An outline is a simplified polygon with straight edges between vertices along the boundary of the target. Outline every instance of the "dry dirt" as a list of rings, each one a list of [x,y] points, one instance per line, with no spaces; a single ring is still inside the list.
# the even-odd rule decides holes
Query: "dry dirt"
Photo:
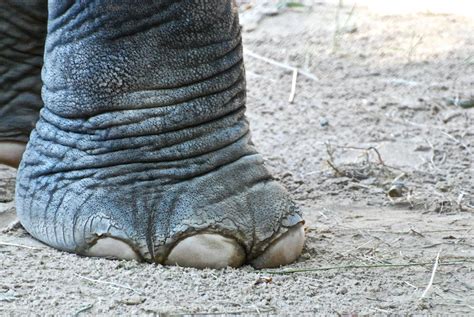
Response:
[[[0,234],[0,315],[47,314],[74,315],[158,314],[162,315],[275,314],[317,313],[335,315],[459,313],[474,315],[474,205],[473,172],[474,110],[461,107],[474,95],[474,19],[460,16],[422,13],[407,15],[383,16],[362,6],[340,6],[328,1],[310,2],[304,8],[281,0],[279,8],[261,6],[242,1],[248,87],[248,114],[255,142],[267,159],[267,165],[286,186],[303,209],[307,223],[307,241],[303,256],[297,263],[277,270],[257,271],[248,266],[238,269],[202,270],[82,257],[56,251],[31,239],[20,226]],[[0,227],[6,227],[14,218],[13,190],[15,170],[0,166]],[[260,59],[264,57],[299,68],[293,104],[288,102],[292,84],[292,72]]]

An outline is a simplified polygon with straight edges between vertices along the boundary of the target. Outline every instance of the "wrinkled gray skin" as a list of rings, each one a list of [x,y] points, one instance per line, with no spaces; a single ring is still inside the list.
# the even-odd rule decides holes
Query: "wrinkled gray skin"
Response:
[[[46,1],[30,1],[24,2],[20,5],[19,1],[12,1],[0,0],[0,141],[27,142],[30,133],[38,119],[39,111],[43,105],[40,94],[42,85],[40,75],[43,62],[44,40],[46,36],[46,24],[47,18]]]
[[[48,16],[45,1],[31,1],[23,6],[2,1],[0,5],[1,23],[0,55],[8,63],[0,78],[0,140],[26,140],[42,105],[39,93],[40,85],[44,104],[19,168],[16,191],[17,211],[22,224],[34,237],[56,248],[81,254],[101,236],[114,237],[126,242],[146,261],[162,263],[176,242],[198,232],[212,232],[235,238],[245,249],[247,262],[255,258],[290,227],[302,221],[300,214],[282,187],[273,180],[251,142],[248,123],[245,117],[245,81],[240,30],[236,8],[231,0],[171,1],[80,1],[50,0]],[[47,30],[41,83],[40,75],[46,20]]]

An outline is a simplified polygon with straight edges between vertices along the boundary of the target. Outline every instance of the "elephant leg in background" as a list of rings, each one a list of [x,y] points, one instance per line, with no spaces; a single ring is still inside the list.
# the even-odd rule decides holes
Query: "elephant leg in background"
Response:
[[[17,168],[31,131],[38,119],[39,112],[43,104],[41,98],[41,68],[43,63],[44,43],[46,35],[47,19],[47,0],[27,0],[23,1],[13,0],[0,1],[0,144],[0,162]]]
[[[231,0],[189,1],[144,1],[138,6],[131,0],[102,0],[80,1],[49,0],[48,25],[43,72],[43,99],[45,104],[22,159],[17,176],[16,199],[18,216],[25,229],[36,238],[58,249],[90,256],[103,256],[196,267],[238,266],[248,263],[258,267],[278,266],[294,261],[302,251],[304,236],[301,214],[285,190],[272,178],[251,141],[245,110],[245,77],[237,9]]]

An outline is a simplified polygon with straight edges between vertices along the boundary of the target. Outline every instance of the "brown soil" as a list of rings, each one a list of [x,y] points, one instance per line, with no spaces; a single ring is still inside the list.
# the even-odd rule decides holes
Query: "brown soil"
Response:
[[[313,6],[273,9],[244,4],[242,21],[247,30],[244,34],[248,83],[248,113],[255,143],[267,159],[267,165],[287,187],[304,210],[307,226],[307,241],[303,256],[297,263],[277,270],[257,271],[248,266],[239,269],[201,270],[81,257],[54,250],[32,239],[18,226],[0,234],[0,314],[22,315],[26,313],[71,315],[122,314],[274,314],[317,313],[334,314],[447,313],[474,314],[474,205],[473,172],[474,110],[460,107],[474,97],[474,19],[455,15],[425,14],[381,16],[363,7],[339,6],[329,1],[313,1]],[[13,196],[15,170],[0,166],[0,228],[4,228],[15,219]],[[267,57],[316,75],[317,81],[298,73],[294,103],[288,103],[292,82],[292,72],[261,60],[258,56]]]

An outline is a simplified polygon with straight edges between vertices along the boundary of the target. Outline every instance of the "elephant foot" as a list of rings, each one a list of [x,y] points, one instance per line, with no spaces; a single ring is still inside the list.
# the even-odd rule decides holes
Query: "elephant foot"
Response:
[[[65,150],[38,138],[34,131],[18,172],[16,199],[18,216],[26,230],[36,238],[55,248],[87,256],[110,257],[200,268],[238,267],[244,264],[250,264],[257,268],[274,267],[293,262],[301,253],[304,240],[303,221],[299,211],[283,187],[273,180],[264,166],[260,154],[250,153],[234,161],[220,165],[213,162],[213,158],[224,160],[231,156],[233,146],[239,147],[240,141],[247,148],[248,140],[242,139],[235,144],[224,149],[226,154],[213,152],[192,158],[192,161],[165,162],[161,163],[141,161],[136,163],[108,165],[96,159],[91,161],[85,156],[73,158],[75,150]],[[76,164],[83,160],[101,165],[96,167],[78,168]],[[127,159],[134,158],[133,153],[129,152]]]
[[[26,147],[26,144],[21,142],[4,141],[0,141],[0,164],[4,164],[16,168],[19,164]]]
[[[185,267],[206,268],[212,268],[217,269],[227,267],[239,267],[245,263],[246,257],[245,250],[234,239],[228,238],[218,234],[206,233],[201,233],[186,238],[178,242],[172,249],[165,260],[164,264],[169,265],[176,265]],[[298,258],[302,251],[304,243],[304,230],[302,224],[298,224],[291,228],[281,237],[275,241],[258,257],[249,263],[256,268],[267,268],[276,267],[294,262]],[[109,237],[105,237],[97,240],[95,244],[88,250],[84,254],[88,256],[130,260],[139,260],[140,256],[126,243],[120,240]]]
[[[238,10],[233,1],[149,1],[146,6],[137,6],[131,1],[123,1],[119,6],[109,1],[75,2],[51,1],[48,9],[49,25],[42,72],[44,104],[19,167],[16,190],[17,214],[24,228],[34,237],[57,249],[84,255],[137,259],[153,263],[201,267],[239,266],[246,263],[259,267],[274,267],[294,261],[301,252],[304,237],[301,213],[286,190],[278,184],[266,168],[262,157],[254,147],[245,113],[246,88]]]

